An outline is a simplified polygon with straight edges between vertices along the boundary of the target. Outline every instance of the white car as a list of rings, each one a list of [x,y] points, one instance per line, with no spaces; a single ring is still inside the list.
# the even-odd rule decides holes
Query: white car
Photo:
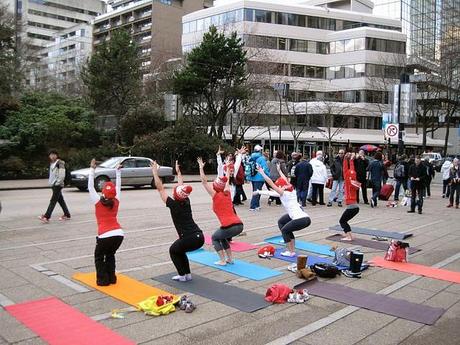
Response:
[[[424,160],[428,158],[428,162],[435,168],[435,170],[439,172],[441,170],[441,166],[442,166],[445,160],[441,155],[440,153],[430,152],[428,153],[424,153],[421,155],[421,159]]]
[[[105,182],[110,181],[115,182],[116,176],[116,167],[120,164],[122,165],[121,172],[121,176],[122,186],[129,186],[140,187],[145,185],[149,185],[155,188],[155,184],[153,179],[153,175],[150,167],[151,159],[144,157],[113,157],[96,166],[95,173],[95,189],[100,192]],[[76,170],[71,172],[71,184],[82,191],[87,189],[88,178],[90,169],[86,168],[84,169]],[[173,167],[161,166],[159,170],[159,175],[163,182],[163,183],[174,182]]]

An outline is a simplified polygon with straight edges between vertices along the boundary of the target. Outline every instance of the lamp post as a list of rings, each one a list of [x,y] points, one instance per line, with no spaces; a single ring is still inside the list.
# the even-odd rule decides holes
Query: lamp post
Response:
[[[404,153],[404,147],[403,132],[405,128],[404,123],[405,125],[405,121],[402,121],[401,117],[401,94],[402,86],[409,83],[409,75],[405,73],[402,73],[400,77],[400,83],[398,89],[398,119],[397,117],[399,127],[398,136],[398,154],[401,155]],[[407,101],[407,97],[411,97],[410,88],[409,89],[409,93],[407,94],[405,98],[405,102],[407,102],[406,107],[409,107],[409,103],[410,101],[411,100]],[[408,111],[411,109],[407,109]]]

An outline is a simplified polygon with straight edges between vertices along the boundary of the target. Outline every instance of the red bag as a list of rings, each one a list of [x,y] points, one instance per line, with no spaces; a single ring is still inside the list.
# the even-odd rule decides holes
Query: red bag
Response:
[[[401,262],[407,262],[408,243],[392,240],[386,254],[385,253],[384,259],[388,261]]]
[[[282,284],[275,284],[268,288],[265,296],[265,300],[269,302],[275,303],[282,304],[286,302],[289,295],[292,291],[292,290],[289,286]]]
[[[392,194],[394,190],[394,186],[391,184],[384,184],[380,191],[379,198],[381,200],[389,200],[389,199]]]
[[[329,189],[332,189],[333,182],[333,178],[331,177],[330,176],[326,182],[325,187]]]

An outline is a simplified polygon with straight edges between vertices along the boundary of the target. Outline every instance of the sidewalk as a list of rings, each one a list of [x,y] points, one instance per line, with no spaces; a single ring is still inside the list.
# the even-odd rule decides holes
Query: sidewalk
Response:
[[[0,191],[17,190],[36,189],[40,189],[49,188],[48,183],[48,179],[19,179],[17,180],[0,180]],[[184,182],[200,182],[200,178],[199,175],[183,175]],[[208,178],[211,180],[215,178],[215,175],[208,175]],[[72,186],[67,188],[73,188]]]

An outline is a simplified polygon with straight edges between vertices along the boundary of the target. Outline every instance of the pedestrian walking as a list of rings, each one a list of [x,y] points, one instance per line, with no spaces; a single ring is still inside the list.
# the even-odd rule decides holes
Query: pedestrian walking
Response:
[[[324,200],[324,187],[326,182],[328,178],[327,170],[325,165],[323,161],[324,156],[322,151],[317,151],[316,157],[309,161],[313,172],[310,180],[312,185],[312,206],[316,206],[318,199],[319,195],[319,205],[325,205]]]
[[[357,192],[359,192],[360,184],[357,180],[357,176],[354,165],[355,157],[355,153],[347,153],[343,162],[344,185],[344,189],[345,199],[346,208],[339,221],[339,223],[344,231],[345,235],[341,240],[349,241],[353,241],[352,231],[350,226],[348,222],[356,216],[359,212],[359,208],[357,200]]]
[[[360,150],[357,158],[355,159],[354,164],[358,182],[362,183],[361,184],[361,190],[364,204],[369,204],[368,200],[367,191],[367,169],[369,164],[369,160],[365,157],[365,153],[364,150]],[[357,190],[357,201],[359,204],[359,190]]]
[[[229,242],[231,238],[240,234],[243,230],[243,224],[241,220],[237,215],[232,203],[229,180],[226,176],[217,177],[211,185],[208,183],[207,178],[204,172],[204,168],[205,164],[201,158],[197,159],[199,167],[201,181],[205,189],[212,198],[213,210],[220,222],[220,228],[213,233],[212,238],[213,245],[220,259],[219,261],[215,262],[216,265],[223,266],[227,264],[233,264],[233,254]]]
[[[124,233],[117,219],[118,212],[121,195],[121,164],[116,167],[116,181],[115,186],[111,181],[107,182],[103,185],[101,197],[94,188],[94,180],[96,165],[95,158],[90,162],[90,170],[88,180],[88,189],[90,198],[95,207],[95,212],[98,228],[98,234],[96,238],[96,245],[94,255],[96,271],[96,282],[98,286],[107,286],[111,284],[116,284],[117,278],[115,273],[116,269],[116,261],[115,256],[116,252],[121,245],[124,239]]]
[[[63,211],[63,215],[58,219],[62,221],[70,220],[71,216],[63,196],[62,194],[62,190],[65,184],[65,179],[66,173],[65,162],[59,158],[59,153],[55,150],[51,150],[48,155],[50,162],[48,183],[52,190],[52,196],[50,200],[49,205],[45,213],[38,218],[43,222],[41,223],[49,223],[49,220],[51,217],[57,202],[60,205]]]
[[[288,175],[290,183],[291,184],[294,186],[296,185],[295,166],[299,163],[302,156],[300,153],[296,152],[292,152],[291,155],[291,160],[288,162],[287,167]]]
[[[179,238],[170,246],[169,251],[171,259],[179,275],[171,277],[174,280],[183,282],[192,280],[192,278],[189,261],[186,253],[192,251],[196,250],[202,247],[204,243],[204,236],[202,231],[195,222],[193,218],[189,196],[193,188],[189,185],[184,185],[183,179],[178,162],[176,161],[175,169],[177,174],[178,183],[173,189],[173,198],[169,197],[158,174],[159,166],[155,160],[151,165],[156,188],[162,200],[170,210],[172,220],[176,229]]]
[[[453,207],[454,203],[454,194],[455,196],[455,208],[459,209],[460,193],[460,171],[459,160],[460,159],[456,158],[453,161],[453,165],[450,170],[450,182],[451,186],[450,195],[449,201],[450,201],[447,207]]]
[[[394,197],[394,201],[398,201],[400,193],[401,187],[402,186],[405,194],[407,189],[408,169],[408,164],[406,160],[406,156],[405,155],[401,155],[398,159],[394,169],[393,176],[396,182],[395,192]]]
[[[286,245],[286,250],[280,254],[283,256],[292,257],[296,256],[295,249],[295,239],[294,232],[306,228],[311,224],[311,220],[308,214],[298,204],[296,192],[293,185],[289,183],[286,176],[280,171],[280,178],[274,182],[265,174],[264,170],[260,166],[259,172],[264,178],[267,183],[269,183],[273,190],[271,191],[256,191],[253,193],[271,195],[280,197],[287,214],[283,215],[278,221],[278,226],[281,232],[284,242]]]
[[[311,164],[306,160],[302,160],[295,166],[296,186],[295,185],[297,196],[299,200],[297,200],[301,203],[302,207],[306,207],[306,201],[311,178],[313,174],[313,170]]]
[[[374,157],[374,161],[371,162],[368,167],[369,177],[370,182],[371,180],[372,192],[372,196],[370,202],[371,207],[377,207],[377,202],[381,189],[384,176],[384,166],[382,162],[382,152],[376,152]]]
[[[452,161],[450,158],[446,158],[446,159],[442,166],[441,167],[441,173],[443,181],[442,194],[442,198],[449,198],[450,194],[450,172],[452,165],[453,167]]]
[[[343,195],[344,182],[343,175],[343,158],[345,153],[343,149],[341,149],[338,154],[335,158],[330,168],[333,179],[333,183],[331,191],[329,195],[329,200],[327,205],[329,208],[336,199],[339,207],[342,207]]]
[[[253,192],[258,190],[262,190],[263,186],[265,182],[263,176],[257,171],[257,166],[263,167],[262,168],[266,174],[269,174],[269,170],[266,159],[262,153],[263,148],[259,145],[254,146],[254,151],[251,155],[250,160],[250,164],[254,166],[255,174],[252,176],[248,176],[249,180],[251,181],[252,185]],[[260,195],[254,192],[251,200],[250,207],[250,211],[260,211]]]
[[[420,214],[422,214],[423,204],[423,191],[425,187],[425,181],[427,177],[427,171],[425,166],[423,165],[419,156],[415,156],[415,165],[410,166],[409,171],[409,175],[411,182],[411,209],[407,213],[414,213],[417,204],[418,212]],[[418,195],[418,201],[415,200]]]

